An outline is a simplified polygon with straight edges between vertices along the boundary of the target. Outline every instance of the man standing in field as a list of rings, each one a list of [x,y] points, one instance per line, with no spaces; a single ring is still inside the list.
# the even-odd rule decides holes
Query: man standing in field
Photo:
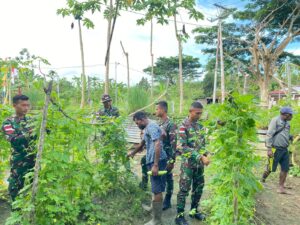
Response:
[[[159,126],[160,126],[162,132],[162,136],[163,148],[167,155],[168,162],[167,163],[167,170],[168,172],[166,176],[166,193],[163,204],[163,210],[165,210],[171,208],[171,198],[173,193],[174,187],[174,183],[172,170],[174,169],[174,165],[176,157],[176,147],[177,143],[176,132],[177,127],[176,126],[171,120],[168,116],[168,105],[166,101],[161,101],[156,104],[156,115],[159,119],[160,117],[160,122]]]
[[[293,114],[293,110],[288,107],[283,107],[280,111],[280,115],[272,119],[269,125],[267,133],[266,141],[266,145],[268,150],[267,154],[269,158],[270,165],[267,166],[267,168],[262,177],[262,182],[265,182],[270,173],[276,171],[278,164],[280,164],[281,168],[280,176],[279,181],[279,188],[278,193],[285,194],[287,193],[284,186],[289,169],[289,155],[288,148],[289,144],[293,137],[290,134],[290,125],[289,121],[291,121]]]
[[[104,108],[99,110],[96,114],[97,115],[97,119],[100,119],[101,116],[114,117],[119,117],[119,111],[117,107],[112,106],[112,101],[111,97],[107,94],[103,94],[101,99],[103,104]]]
[[[25,175],[33,169],[35,165],[35,160],[36,156],[35,149],[35,144],[36,136],[32,134],[33,132],[32,121],[27,115],[30,107],[29,98],[24,95],[18,95],[13,98],[13,106],[15,110],[15,115],[8,118],[3,122],[2,129],[5,135],[7,140],[11,143],[12,150],[10,162],[11,168],[9,180],[9,193],[11,197],[12,201],[14,201],[18,195],[20,190],[24,187]]]
[[[189,216],[198,220],[205,220],[205,215],[198,211],[199,202],[202,195],[204,184],[204,166],[209,164],[209,161],[205,154],[201,154],[199,151],[204,148],[205,142],[204,137],[201,133],[204,127],[198,122],[201,116],[203,111],[203,105],[199,102],[194,102],[191,106],[189,111],[189,115],[183,122],[179,128],[179,136],[180,144],[179,148],[182,152],[182,157],[180,178],[179,185],[179,192],[177,196],[177,216],[175,220],[177,225],[186,225],[189,223],[185,220],[184,213],[186,200],[192,185],[191,206],[191,210]]]
[[[137,126],[142,130],[144,130],[144,134],[143,139],[139,145],[137,146],[135,150],[128,154],[128,157],[134,157],[135,154],[143,149],[144,145],[146,145],[146,163],[148,167],[148,171],[151,171],[151,187],[153,195],[152,208],[152,220],[144,225],[159,225],[163,223],[161,218],[163,205],[162,200],[162,194],[165,190],[166,176],[164,175],[159,175],[159,171],[165,171],[167,164],[167,155],[162,147],[161,134],[161,129],[156,123],[150,122],[145,113],[140,111],[134,114],[133,119]]]

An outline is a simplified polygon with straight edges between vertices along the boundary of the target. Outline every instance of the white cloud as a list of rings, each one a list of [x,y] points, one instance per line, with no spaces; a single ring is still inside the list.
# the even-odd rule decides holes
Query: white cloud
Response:
[[[0,0],[1,9],[0,18],[1,35],[0,40],[0,58],[16,56],[22,48],[27,48],[33,54],[41,56],[49,60],[54,68],[62,67],[81,66],[78,30],[77,23],[72,31],[70,25],[73,20],[71,17],[63,18],[55,14],[57,9],[65,6],[65,1],[59,0],[29,0],[25,1],[15,0]],[[121,40],[129,54],[130,67],[141,72],[146,67],[150,65],[150,24],[148,23],[144,26],[136,26],[136,20],[142,16],[133,13],[121,11],[121,16],[117,20],[111,51],[111,63],[118,62],[126,66],[126,59],[121,50],[120,42]],[[89,30],[83,27],[83,35],[86,65],[95,65],[102,64],[102,66],[87,67],[87,74],[92,75],[96,75],[103,79],[105,71],[103,64],[106,51],[106,38],[107,22],[103,19],[103,15],[98,13],[90,17],[95,24],[95,30]],[[154,38],[153,49],[155,57],[176,55],[178,50],[175,35],[173,21],[168,26],[154,25]],[[80,75],[80,67],[78,68],[72,68],[58,69],[58,74],[70,77],[71,74]],[[200,25],[205,26],[210,25],[209,21],[205,20],[198,22],[189,20],[188,16],[185,12],[181,12],[181,16],[178,20]],[[118,66],[118,81],[126,82],[126,70],[125,66]],[[141,79],[144,74],[140,72],[131,71],[132,78],[135,82]],[[193,35],[190,40],[185,44],[186,48],[190,50],[194,45]],[[215,14],[214,9],[199,8],[206,14]],[[196,47],[192,52],[199,57],[201,56],[201,49]],[[191,34],[191,30],[196,26],[186,24],[186,31]],[[111,65],[110,77],[114,79],[114,65]]]

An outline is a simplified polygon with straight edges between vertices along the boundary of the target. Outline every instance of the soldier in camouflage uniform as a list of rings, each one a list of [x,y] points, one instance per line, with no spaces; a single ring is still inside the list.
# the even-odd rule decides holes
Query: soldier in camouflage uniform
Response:
[[[10,176],[8,180],[9,184],[9,193],[13,202],[15,200],[20,190],[24,187],[25,175],[33,169],[35,165],[35,161],[36,155],[34,150],[35,144],[36,136],[32,135],[33,128],[32,125],[32,120],[26,116],[30,106],[28,97],[24,95],[18,95],[13,98],[13,105],[15,109],[16,114],[8,118],[4,121],[2,126],[2,130],[6,136],[7,140],[11,143],[12,150],[10,162],[11,167]]]
[[[112,106],[112,101],[111,97],[107,94],[104,94],[102,97],[102,102],[104,106],[104,108],[99,110],[96,114],[97,119],[100,119],[101,116],[115,117],[119,117],[119,111],[117,107]]]
[[[200,220],[204,220],[205,216],[198,211],[198,207],[199,203],[202,193],[204,185],[204,165],[208,165],[209,161],[206,156],[206,154],[202,154],[198,151],[203,148],[205,143],[204,138],[200,131],[204,128],[198,122],[203,111],[203,107],[200,102],[194,102],[191,106],[189,113],[189,117],[184,120],[182,124],[179,128],[179,132],[180,148],[182,152],[181,172],[180,176],[179,187],[179,192],[177,196],[177,208],[178,214],[175,220],[176,224],[181,225],[186,225],[188,224],[184,217],[184,212],[186,200],[192,185],[191,207],[190,217]]]
[[[166,193],[163,204],[163,210],[165,210],[169,208],[171,208],[171,198],[173,193],[174,187],[174,183],[172,170],[173,170],[176,157],[176,151],[177,139],[176,132],[177,128],[175,124],[170,119],[167,114],[168,110],[168,105],[166,101],[161,101],[156,104],[156,116],[160,118],[160,120],[161,120],[159,125],[162,131],[162,134],[163,148],[167,154],[168,160],[167,169],[168,173],[166,177]]]

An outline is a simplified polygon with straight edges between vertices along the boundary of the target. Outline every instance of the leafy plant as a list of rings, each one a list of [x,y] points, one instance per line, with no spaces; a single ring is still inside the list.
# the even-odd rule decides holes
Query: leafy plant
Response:
[[[211,140],[208,146],[209,151],[214,154],[211,159],[212,163],[208,168],[208,172],[212,178],[208,185],[210,196],[206,202],[207,205],[210,209],[209,224],[227,225],[228,224],[248,224],[253,216],[255,211],[254,207],[255,203],[254,195],[261,187],[254,174],[253,169],[259,161],[259,157],[254,154],[254,149],[250,142],[256,142],[256,130],[255,126],[256,112],[253,102],[252,96],[240,96],[234,93],[224,104],[211,106],[210,113],[211,117],[209,122],[210,126],[210,136]],[[222,126],[216,125],[217,119],[223,122]]]

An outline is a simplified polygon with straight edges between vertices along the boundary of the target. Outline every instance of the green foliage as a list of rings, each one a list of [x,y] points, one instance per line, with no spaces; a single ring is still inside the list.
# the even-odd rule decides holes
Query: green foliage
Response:
[[[176,1],[170,0],[159,0],[161,1],[153,0],[138,0],[133,3],[133,8],[138,11],[146,11],[146,13],[144,17],[137,20],[137,24],[144,25],[148,20],[149,22],[152,18],[156,18],[158,23],[163,25],[164,24],[168,24],[169,22],[169,18],[172,17],[177,14],[181,10],[186,10],[189,15],[189,17],[194,19],[196,20],[203,19],[203,15],[197,10],[196,6],[196,2],[193,0],[180,0]]]
[[[129,93],[128,100],[127,98],[128,104],[128,111],[129,113],[134,112],[149,104],[150,100],[150,96],[148,92],[138,86],[137,86],[130,88]]]
[[[210,136],[211,140],[208,147],[210,152],[214,153],[211,159],[212,163],[208,168],[208,173],[211,177],[208,187],[210,195],[206,203],[210,209],[209,224],[227,225],[228,224],[249,224],[254,215],[254,208],[255,202],[254,195],[261,187],[253,172],[254,168],[260,159],[254,153],[254,149],[250,142],[256,142],[256,130],[255,126],[256,112],[253,102],[252,96],[240,96],[234,93],[223,105],[219,104],[211,106],[210,110]],[[216,125],[217,119],[226,123],[222,126]]]
[[[177,83],[179,70],[179,65],[178,56],[172,57],[174,56],[170,57],[159,57],[156,62],[154,68],[154,77],[155,81],[161,82],[165,82],[165,84],[168,80],[172,86],[173,85]],[[183,71],[183,78],[186,80],[193,80],[200,77],[200,74],[199,69],[201,65],[198,58],[191,56],[187,55],[183,55],[182,63]],[[144,71],[146,73],[151,74],[151,67],[147,67]]]
[[[89,0],[82,2],[80,2],[76,0],[67,0],[67,8],[62,8],[57,10],[57,14],[60,15],[62,15],[64,17],[69,16],[73,16],[75,20],[83,20],[83,25],[87,27],[88,28],[94,28],[94,24],[89,18],[85,17],[84,16],[85,13],[89,11],[90,12],[93,14],[97,11],[100,11],[101,8],[100,1],[96,0]]]
[[[66,118],[58,111],[56,107],[52,106],[48,114],[49,117],[47,127],[51,131],[46,137],[43,155],[42,166],[39,176],[39,184],[35,207],[36,224],[95,224],[95,222],[102,222],[104,218],[109,218],[105,214],[105,207],[100,203],[105,196],[115,193],[129,194],[128,186],[134,187],[132,175],[125,168],[128,162],[126,144],[122,122],[122,118],[113,119],[111,118],[104,118],[100,125],[89,125],[91,118],[85,111],[74,110],[68,113],[75,121]],[[30,199],[31,195],[31,186],[28,181],[34,175],[30,172],[27,176],[26,186],[23,189],[19,198],[14,202],[13,207],[22,209],[13,213],[11,217],[7,220],[7,224],[14,224],[21,221],[23,225],[32,224],[31,219],[27,217],[28,213],[32,207]],[[37,117],[36,124],[40,124],[41,118]],[[107,221],[103,224],[112,224]],[[99,204],[94,202],[99,199]],[[38,132],[39,128],[37,125],[36,129]]]
[[[296,165],[294,165],[289,171],[289,175],[295,177],[300,177],[300,166]]]
[[[4,178],[6,175],[5,171],[7,171],[9,162],[10,149],[10,145],[7,141],[1,129],[0,138],[0,147],[1,145],[0,152],[0,195],[0,199],[4,198],[4,196],[1,191],[7,188],[4,182]],[[12,110],[9,106],[1,105],[0,103],[0,120],[1,126],[2,128],[2,124],[6,118],[12,114]]]

